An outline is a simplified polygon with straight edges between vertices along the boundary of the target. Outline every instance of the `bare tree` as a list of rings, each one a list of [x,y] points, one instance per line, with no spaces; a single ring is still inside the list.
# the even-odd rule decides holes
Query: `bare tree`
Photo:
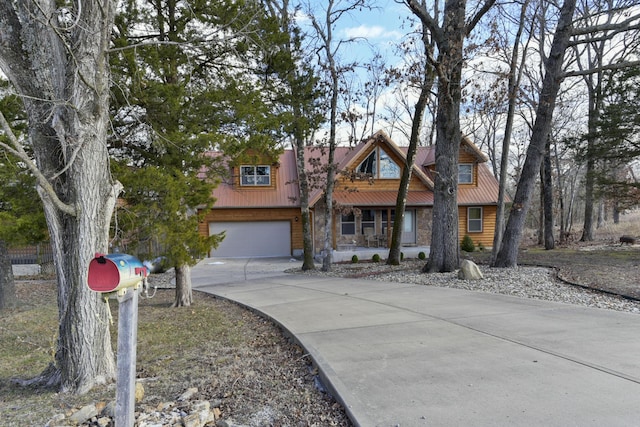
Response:
[[[467,22],[466,17],[466,0],[454,0],[445,2],[441,24],[427,9],[425,1],[413,0],[403,1],[430,31],[437,48],[437,58],[429,58],[435,68],[438,78],[438,104],[436,118],[436,141],[435,158],[436,162],[431,250],[428,261],[424,268],[424,272],[443,272],[457,270],[459,263],[458,213],[457,198],[458,174],[458,159],[462,135],[460,128],[460,105],[462,93],[461,83],[462,79],[463,55],[464,41],[471,33],[479,21],[494,4],[495,0],[485,0]]]
[[[615,34],[619,29],[615,25],[609,30],[604,30],[602,35],[596,38],[590,38],[584,43],[572,45],[577,59],[576,64],[580,71],[591,70],[593,71],[583,74],[582,78],[587,91],[588,127],[586,135],[585,160],[586,167],[585,190],[584,222],[581,241],[592,241],[594,237],[594,206],[597,202],[595,192],[595,181],[596,167],[598,160],[596,156],[596,127],[603,107],[605,87],[604,68],[607,64],[620,63],[625,61],[635,45],[623,36],[612,46],[611,34]],[[605,12],[617,9],[622,9],[630,6],[629,0],[582,0],[578,7],[579,21],[582,26],[610,26],[618,18],[617,14]]]
[[[563,4],[551,48],[550,54],[545,63],[546,72],[541,93],[530,143],[527,151],[527,155],[520,178],[500,250],[496,258],[494,265],[498,267],[510,267],[516,264],[518,246],[522,233],[525,217],[530,205],[535,179],[538,174],[548,136],[549,136],[556,99],[562,80],[562,69],[565,53],[570,43],[573,20],[573,15],[576,5],[576,0],[566,0]]]
[[[327,91],[329,95],[329,133],[327,144],[326,180],[324,194],[324,235],[322,271],[329,271],[332,263],[333,239],[333,194],[337,169],[335,162],[335,150],[337,145],[338,104],[340,93],[341,82],[350,66],[342,66],[338,61],[338,52],[345,41],[334,39],[334,31],[337,21],[345,14],[367,7],[367,0],[351,0],[342,6],[340,1],[334,0],[328,0],[325,7],[323,19],[319,21],[313,13],[308,13],[318,41],[318,59],[320,66],[327,74]],[[312,9],[309,4],[308,11]]]
[[[617,13],[623,17],[619,23],[606,23],[575,28],[573,20],[577,0],[566,0],[562,6],[549,54],[545,62],[545,75],[536,112],[536,117],[530,142],[505,232],[501,248],[494,263],[498,267],[512,267],[516,265],[518,248],[526,215],[529,210],[535,182],[543,156],[547,139],[550,133],[555,105],[562,81],[566,77],[594,73],[594,69],[566,73],[562,71],[565,54],[570,46],[601,39],[610,39],[614,36],[630,29],[637,29],[640,15],[629,13],[626,9],[610,10],[606,13]],[[617,64],[612,67],[628,66],[628,64]]]
[[[393,265],[399,265],[401,260],[401,242],[404,225],[404,215],[412,172],[415,162],[415,157],[422,127],[423,116],[429,104],[431,92],[435,81],[435,71],[433,66],[425,59],[432,55],[433,47],[428,28],[422,24],[421,38],[424,51],[424,56],[420,64],[416,65],[421,75],[415,77],[415,83],[419,93],[412,116],[412,122],[408,148],[397,195],[396,201],[394,222],[390,248],[386,264]]]
[[[495,258],[500,248],[504,227],[504,210],[507,191],[508,163],[516,109],[518,96],[518,90],[524,69],[527,55],[527,50],[530,38],[526,40],[522,54],[520,53],[521,43],[526,27],[526,18],[529,5],[529,1],[527,0],[522,3],[518,20],[519,24],[516,34],[513,40],[512,48],[509,60],[509,68],[507,82],[507,97],[508,103],[506,117],[506,122],[502,141],[499,174],[499,188],[496,217],[496,222],[492,253],[492,260]],[[532,30],[527,32],[531,34]]]
[[[65,392],[85,393],[95,385],[115,378],[115,363],[109,333],[108,310],[99,295],[89,289],[86,283],[89,263],[97,252],[106,252],[111,215],[121,186],[110,177],[106,141],[108,125],[109,69],[107,52],[113,23],[114,2],[97,0],[82,1],[63,7],[52,1],[36,0],[25,2],[2,0],[0,4],[0,67],[24,102],[29,124],[29,138],[35,158],[29,156],[2,116],[2,129],[11,142],[1,146],[25,162],[37,178],[52,244],[58,287],[59,329],[54,362],[36,381],[44,384],[57,385]]]

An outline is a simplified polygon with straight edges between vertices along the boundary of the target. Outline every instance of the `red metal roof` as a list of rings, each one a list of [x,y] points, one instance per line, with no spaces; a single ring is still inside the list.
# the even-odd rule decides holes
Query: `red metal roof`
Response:
[[[231,180],[222,183],[214,190],[213,195],[216,199],[215,208],[253,208],[299,207],[299,191],[297,181],[297,168],[294,150],[286,150],[280,155],[279,166],[272,166],[272,177],[277,167],[275,188],[258,187],[254,188],[236,188]],[[498,196],[498,184],[485,163],[477,163],[478,171],[478,186],[459,186],[458,203],[464,205],[495,204]],[[334,191],[334,198],[338,203],[348,206],[395,206],[397,192],[383,191],[376,191],[374,186],[371,191]],[[335,162],[340,170],[349,165],[357,155],[377,140],[385,141],[393,151],[402,156],[406,154],[406,147],[398,147],[381,131],[370,138],[354,147],[337,147],[335,153]],[[434,162],[435,146],[425,146],[417,148],[416,159],[416,174],[429,189],[433,186],[427,166]],[[327,164],[327,150],[317,147],[305,147],[305,161],[307,173],[320,169]],[[407,206],[433,206],[433,191],[409,191],[407,202]],[[310,201],[312,205],[321,199],[324,188],[323,179],[326,175],[324,171],[319,176],[318,185],[311,190]],[[479,162],[486,161],[486,157],[467,138],[464,142],[474,151],[479,154]],[[313,172],[309,176],[313,181]]]
[[[230,182],[223,182],[213,191],[213,195],[216,199],[214,206],[218,208],[251,207],[299,207],[299,191],[297,183],[297,171],[294,152],[290,150],[286,150],[280,155],[275,188],[267,188],[261,187],[249,188],[245,187],[237,188]],[[274,170],[272,170],[272,177],[274,174]]]
[[[333,197],[336,202],[344,206],[358,206],[381,207],[391,207],[395,206],[398,193],[391,191],[359,191],[355,192],[335,191]],[[415,192],[409,192],[407,199],[407,206],[433,206],[433,195],[432,191]]]
[[[497,204],[499,187],[497,181],[486,164],[484,163],[477,163],[478,172],[477,175],[478,182],[477,186],[462,185],[458,187],[458,205],[493,205]]]

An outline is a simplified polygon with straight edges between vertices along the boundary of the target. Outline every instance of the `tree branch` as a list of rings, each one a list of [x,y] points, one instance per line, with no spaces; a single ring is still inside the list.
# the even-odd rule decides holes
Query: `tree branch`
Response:
[[[600,71],[609,70],[615,70],[632,67],[640,66],[640,61],[627,61],[618,63],[605,65],[600,67],[581,70],[572,71],[564,73],[562,78],[571,77],[583,76],[593,74]]]
[[[639,24],[636,22],[640,20],[640,14],[637,14],[630,17],[624,21],[616,23],[609,23],[590,26],[583,27],[573,28],[572,32],[572,36],[585,35],[594,33],[598,32],[615,31],[615,33],[632,29],[637,29]],[[637,23],[634,25],[630,25],[635,22]]]
[[[437,44],[441,44],[443,39],[443,35],[442,30],[439,26],[437,22],[429,13],[426,8],[424,4],[420,4],[417,0],[405,0],[406,4],[409,8],[423,23],[423,25],[429,29],[431,33],[433,38],[436,40]]]
[[[11,129],[10,125],[6,120],[3,113],[0,110],[0,124],[6,135],[9,139],[13,147],[1,142],[0,143],[0,147],[2,147],[16,156],[25,163],[36,178],[37,182],[58,209],[63,212],[71,216],[76,216],[77,212],[76,208],[61,201],[50,183],[27,154],[15,135]]]
[[[466,36],[469,36],[482,17],[489,11],[494,4],[495,4],[496,0],[486,0],[482,7],[472,18],[466,26],[465,31]]]

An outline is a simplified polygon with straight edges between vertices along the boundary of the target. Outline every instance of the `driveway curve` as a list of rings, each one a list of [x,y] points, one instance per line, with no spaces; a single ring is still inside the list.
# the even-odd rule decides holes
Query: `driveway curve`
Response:
[[[326,385],[344,406],[356,426],[637,426],[640,419],[640,315],[472,291],[373,281],[286,274],[283,270],[300,264],[287,259],[219,260],[206,258],[194,268],[192,274],[194,289],[234,301],[259,312],[281,325],[314,359]]]

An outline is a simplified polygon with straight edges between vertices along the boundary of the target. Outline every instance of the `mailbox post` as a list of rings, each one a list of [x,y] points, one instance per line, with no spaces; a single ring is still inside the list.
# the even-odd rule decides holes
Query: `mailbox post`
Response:
[[[115,427],[129,427],[134,426],[135,393],[136,353],[138,313],[138,291],[142,283],[148,275],[147,268],[135,257],[125,254],[96,254],[95,258],[90,262],[88,276],[88,284],[90,289],[104,294],[117,293],[119,305],[118,335],[117,344],[117,368],[115,418]]]

